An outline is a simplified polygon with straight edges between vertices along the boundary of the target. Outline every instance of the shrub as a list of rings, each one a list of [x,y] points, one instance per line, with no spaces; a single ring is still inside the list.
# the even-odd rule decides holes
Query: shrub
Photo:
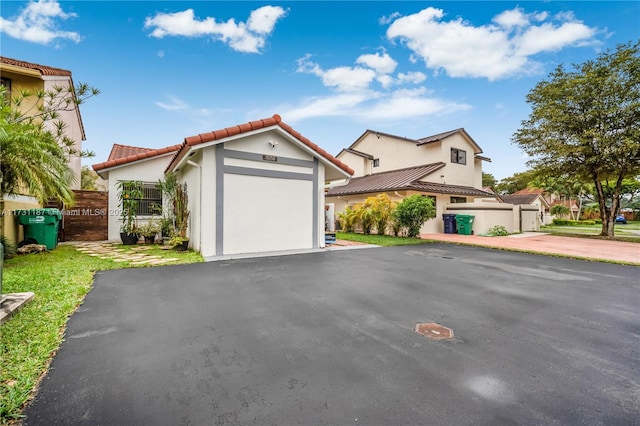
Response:
[[[356,211],[353,206],[347,206],[344,211],[337,215],[339,219],[340,225],[340,230],[350,233],[354,233],[354,227],[357,217]]]
[[[501,225],[496,225],[489,229],[487,234],[491,236],[505,236],[509,235],[509,234],[505,227]]]
[[[553,220],[553,224],[557,226],[565,226],[569,225],[569,220],[565,219],[554,218]]]
[[[396,208],[393,214],[394,219],[403,227],[407,229],[407,234],[411,239],[419,236],[420,229],[427,220],[436,216],[436,209],[431,198],[417,194],[405,198]]]

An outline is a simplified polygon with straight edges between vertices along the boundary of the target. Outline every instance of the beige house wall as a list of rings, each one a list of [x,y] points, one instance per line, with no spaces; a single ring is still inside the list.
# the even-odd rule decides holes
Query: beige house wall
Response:
[[[4,200],[4,214],[2,219],[4,227],[4,235],[11,241],[16,244],[24,239],[24,233],[23,226],[19,225],[17,214],[20,210],[36,209],[41,207],[38,201],[33,197],[22,195],[5,195]]]

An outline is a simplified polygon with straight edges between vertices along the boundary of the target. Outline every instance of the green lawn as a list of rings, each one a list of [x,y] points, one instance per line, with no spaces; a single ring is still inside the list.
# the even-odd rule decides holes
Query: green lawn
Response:
[[[55,250],[39,254],[21,255],[4,262],[2,293],[35,292],[35,297],[5,323],[1,326],[0,361],[0,423],[8,424],[19,419],[25,403],[31,395],[39,380],[47,370],[50,362],[62,342],[68,318],[82,302],[92,285],[94,272],[104,270],[134,267],[127,262],[117,262],[83,254],[70,245],[60,245]],[[180,259],[166,264],[190,263],[203,262],[202,257],[194,251],[180,252],[155,247],[143,252],[147,254]]]
[[[431,243],[431,241],[422,239],[390,236],[382,235],[375,235],[371,234],[367,235],[354,233],[336,232],[336,238],[338,239],[359,242],[376,245],[383,246],[415,245]]]
[[[541,226],[541,232],[545,232],[553,234],[586,237],[597,237],[601,230],[601,225],[560,226],[554,225]],[[640,242],[640,221],[630,221],[626,224],[615,224],[614,231],[615,235],[614,239],[622,241]]]

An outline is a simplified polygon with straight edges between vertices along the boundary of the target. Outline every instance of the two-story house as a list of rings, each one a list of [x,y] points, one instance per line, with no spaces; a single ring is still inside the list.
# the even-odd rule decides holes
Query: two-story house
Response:
[[[343,211],[347,205],[352,205],[362,202],[368,197],[385,192],[392,200],[399,201],[408,196],[418,194],[430,197],[434,200],[436,208],[436,219],[427,221],[420,233],[434,233],[443,232],[443,222],[441,216],[445,211],[445,206],[450,203],[472,203],[477,199],[495,198],[495,194],[482,190],[482,162],[491,160],[481,155],[483,150],[463,128],[418,139],[412,139],[370,130],[366,130],[353,144],[339,153],[336,158],[349,165],[355,172],[354,176],[346,185],[336,186],[327,191],[326,203],[332,204],[336,214]]]
[[[9,90],[12,98],[19,96],[22,91],[26,90],[34,94],[40,91],[54,91],[58,87],[68,88],[73,86],[72,71],[0,56],[0,84]],[[65,135],[75,142],[73,149],[78,152],[82,152],[82,142],[86,139],[80,111],[77,107],[58,111],[59,116],[58,120],[66,124]],[[25,190],[21,193],[15,194],[2,194],[5,203],[4,210],[9,213],[23,209],[28,209],[41,207],[37,200],[29,195]],[[21,238],[21,233],[14,216],[10,214],[4,214],[4,228],[5,236],[17,243]],[[72,189],[81,189],[81,157],[77,155],[70,155],[68,161],[73,178]],[[37,111],[36,102],[44,102],[35,96],[30,96],[24,100],[19,109],[25,114]],[[54,126],[53,122],[47,122],[45,126]]]

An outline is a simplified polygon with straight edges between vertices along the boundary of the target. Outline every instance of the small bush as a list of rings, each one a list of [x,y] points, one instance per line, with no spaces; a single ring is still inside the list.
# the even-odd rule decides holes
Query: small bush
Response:
[[[565,226],[569,225],[569,220],[565,219],[554,218],[553,220],[553,224],[557,226]]]
[[[431,198],[417,194],[405,198],[398,205],[393,213],[393,220],[397,221],[401,226],[407,230],[407,236],[411,238],[415,238],[419,236],[420,229],[427,220],[436,217],[436,209]]]
[[[493,236],[505,236],[509,235],[509,234],[505,227],[501,225],[495,225],[495,226],[489,229],[487,233],[488,235]]]

